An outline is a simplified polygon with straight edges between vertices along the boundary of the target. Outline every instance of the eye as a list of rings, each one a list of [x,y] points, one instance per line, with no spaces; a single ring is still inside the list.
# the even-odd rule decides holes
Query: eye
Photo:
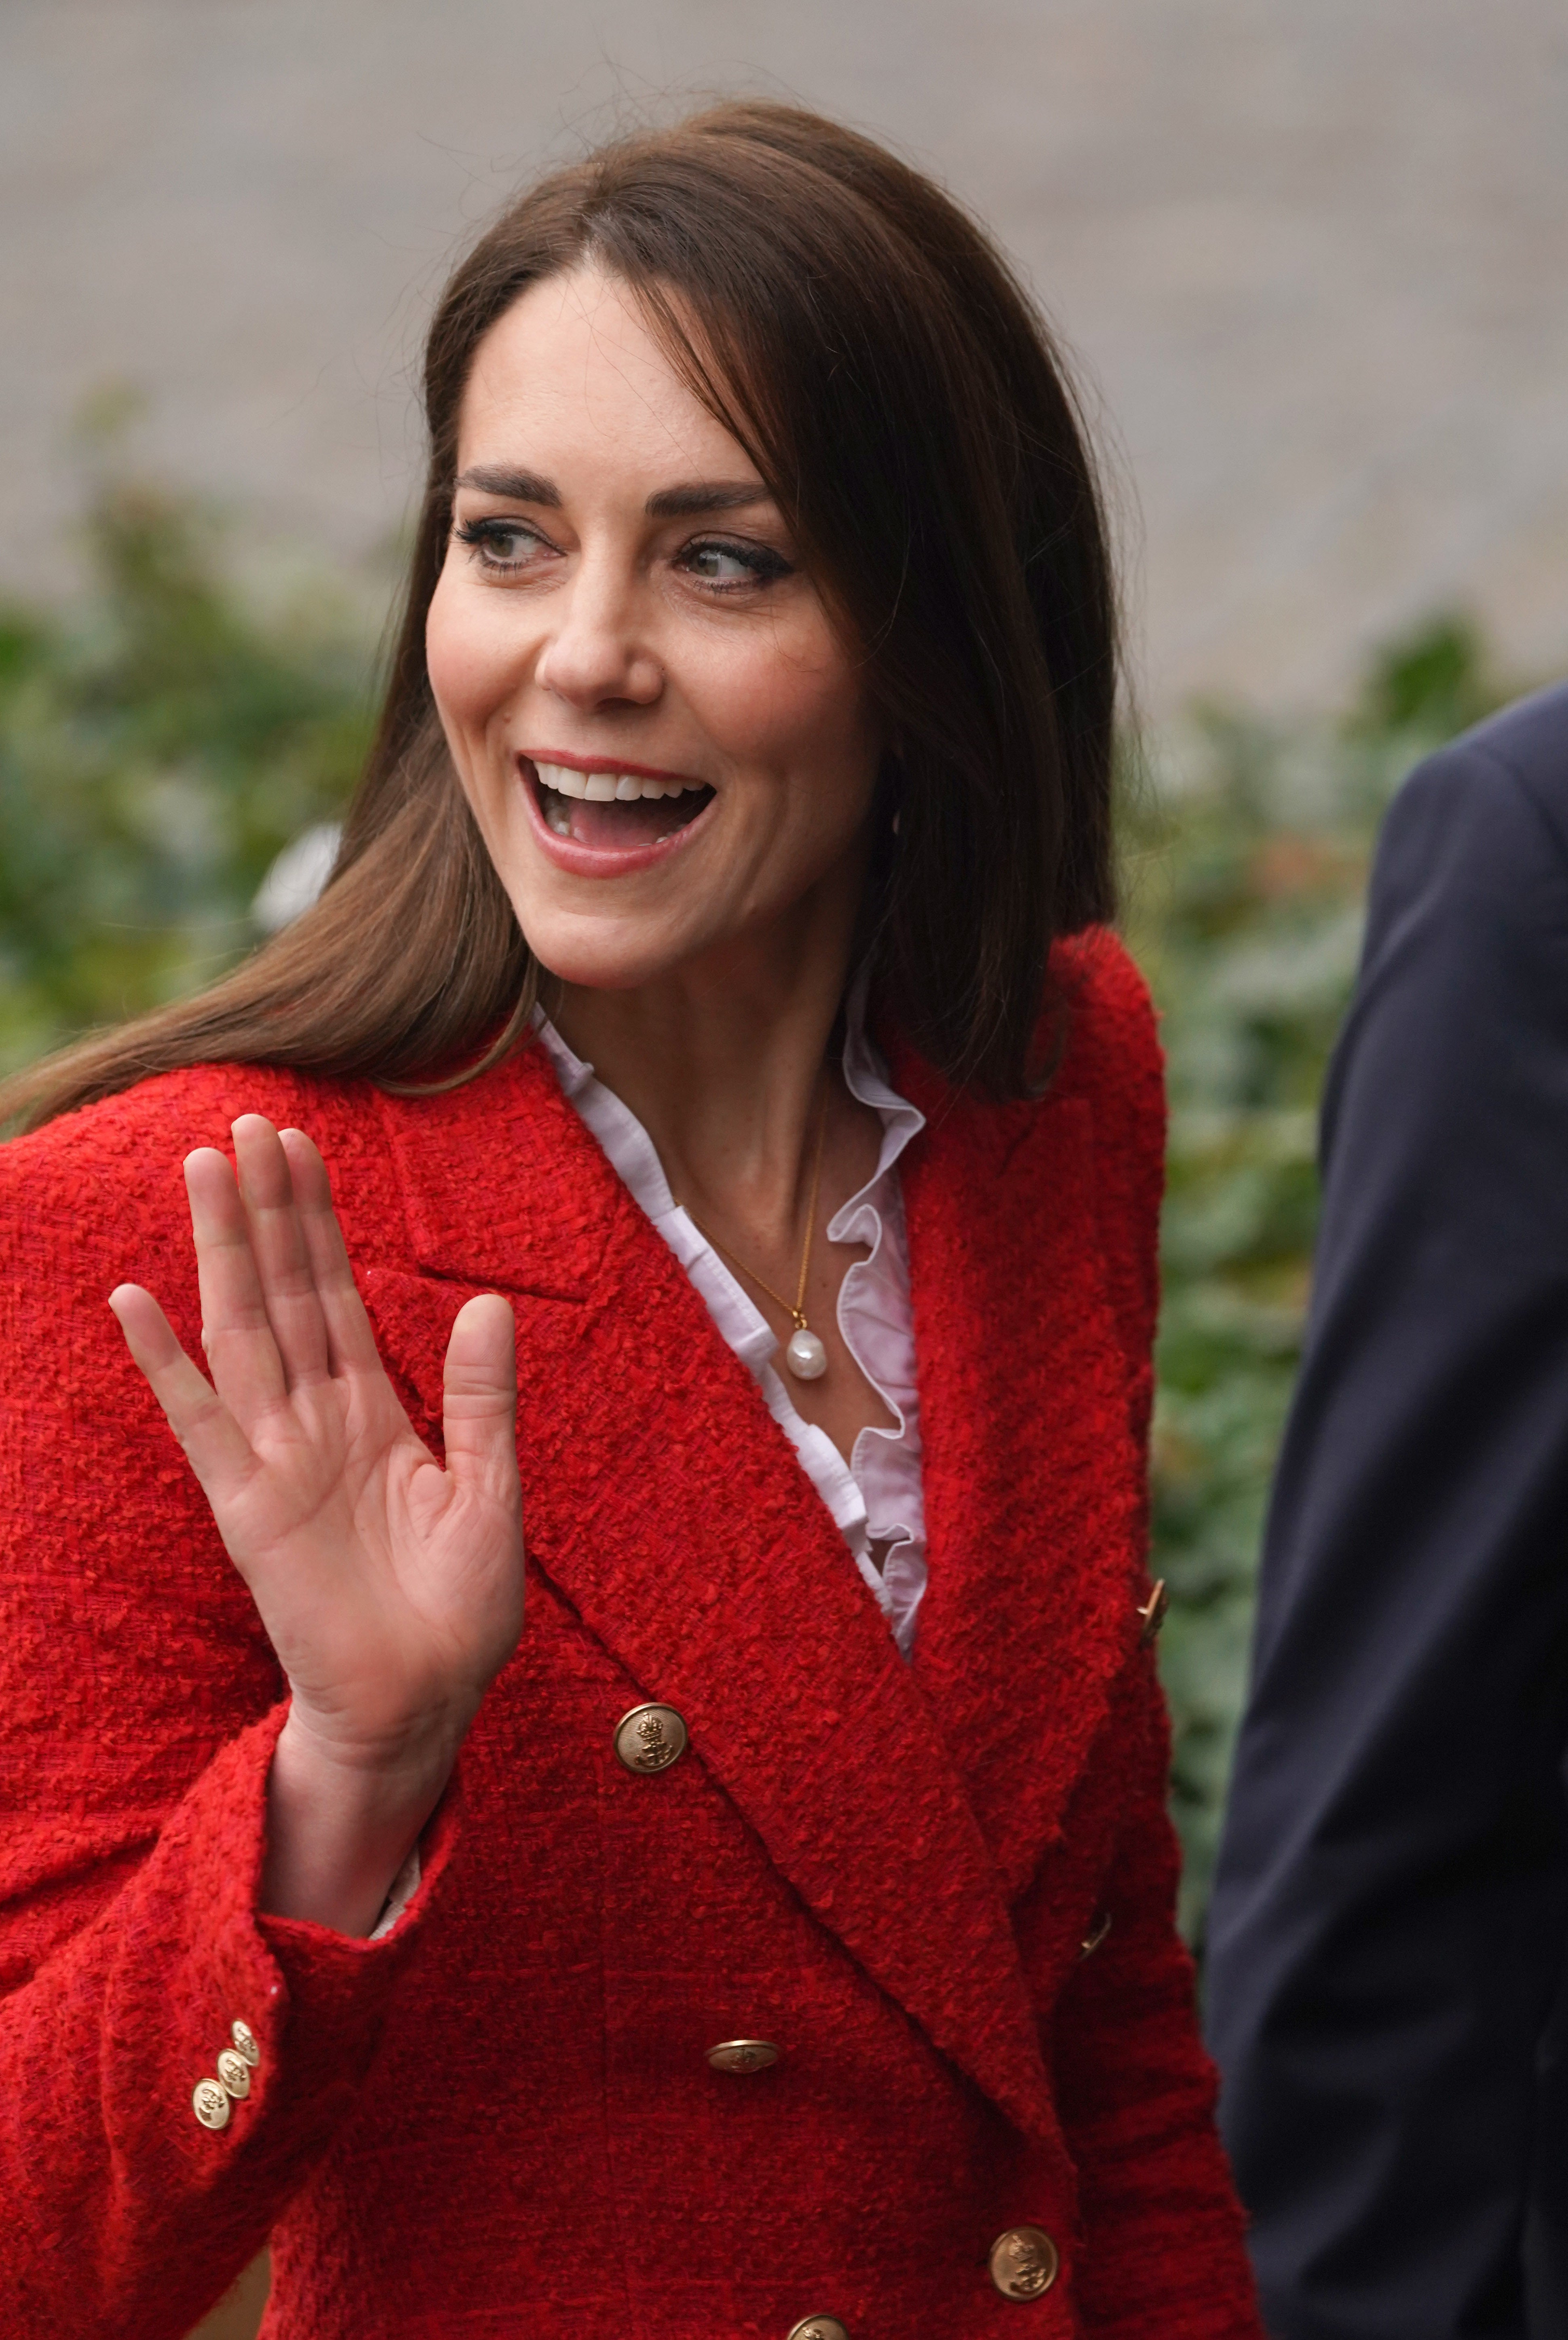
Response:
[[[497,517],[472,521],[455,529],[456,537],[474,550],[480,566],[493,571],[517,570],[529,564],[539,551],[552,550],[536,530],[519,521]]]
[[[769,583],[789,573],[789,563],[773,549],[765,545],[704,540],[688,545],[678,557],[678,565],[707,587],[721,591]]]

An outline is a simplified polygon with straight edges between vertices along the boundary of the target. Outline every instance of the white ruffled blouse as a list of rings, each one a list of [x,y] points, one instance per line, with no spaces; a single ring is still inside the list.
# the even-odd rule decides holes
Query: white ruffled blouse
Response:
[[[898,1162],[925,1117],[894,1090],[865,1029],[866,985],[859,982],[847,1003],[843,1073],[850,1093],[878,1115],[883,1132],[875,1175],[836,1214],[826,1230],[829,1242],[868,1245],[868,1257],[849,1265],[840,1288],[837,1317],[845,1344],[897,1424],[861,1430],[848,1463],[825,1431],[805,1421],[793,1405],[787,1378],[778,1368],[780,1340],[711,1244],[673,1198],[653,1145],[631,1110],[580,1060],[544,1016],[536,1016],[537,1036],[553,1062],[562,1089],[660,1235],[679,1259],[728,1344],[748,1367],[831,1515],[906,1658],[912,1653],[918,1611],[927,1581],[920,1437],[908,1253]],[[872,1545],[886,1547],[880,1571],[871,1557]]]

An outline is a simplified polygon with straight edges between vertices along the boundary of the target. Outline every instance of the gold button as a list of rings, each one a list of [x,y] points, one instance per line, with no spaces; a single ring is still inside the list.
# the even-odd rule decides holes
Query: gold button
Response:
[[[679,1760],[688,1745],[688,1732],[682,1717],[673,1709],[665,1704],[647,1703],[630,1709],[617,1724],[614,1736],[615,1751],[623,1765],[634,1773],[653,1774],[664,1771]]]
[[[1078,1953],[1079,1960],[1087,1959],[1103,1943],[1112,1929],[1112,1916],[1108,1911],[1101,1914],[1081,1943]]]
[[[1159,1580],[1155,1583],[1148,1601],[1137,1609],[1137,1613],[1142,1622],[1139,1645],[1146,1648],[1152,1642],[1162,1628],[1168,1608],[1168,1595],[1165,1580]]]
[[[251,2087],[251,2067],[237,2049],[230,2048],[222,2051],[217,2059],[218,2077],[230,2097],[242,2099],[248,2097]]]
[[[1010,2299],[1026,2302],[1039,2297],[1052,2286],[1059,2270],[1059,2254],[1050,2236],[1039,2227],[1027,2226],[1007,2230],[992,2246],[988,2263],[991,2280],[999,2293]]]
[[[233,2046],[252,2069],[258,2066],[261,2059],[261,2048],[255,2036],[244,2020],[236,2018],[231,2026]]]
[[[851,2340],[847,2328],[837,2317],[824,2315],[813,2315],[798,2323],[787,2336],[787,2340]]]
[[[719,2043],[706,2050],[706,2058],[711,2068],[719,2072],[743,2074],[769,2067],[778,2062],[780,2051],[774,2043],[761,2039],[737,2039]]]
[[[212,2130],[221,2130],[227,2125],[231,2117],[231,2101],[229,2094],[218,2080],[204,2077],[194,2087],[192,2100],[196,2117],[203,2126]]]

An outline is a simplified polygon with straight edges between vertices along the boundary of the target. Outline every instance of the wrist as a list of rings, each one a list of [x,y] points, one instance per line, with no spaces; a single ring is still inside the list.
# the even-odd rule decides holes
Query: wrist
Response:
[[[471,1716],[443,1708],[376,1730],[345,1728],[340,1718],[317,1713],[295,1691],[277,1745],[295,1776],[316,1782],[324,1795],[370,1812],[417,1798],[432,1781],[444,1785]]]
[[[261,1887],[261,1908],[267,1915],[312,1920],[351,1937],[365,1938],[372,1931],[390,1889],[433,1811],[450,1779],[461,1733],[447,1725],[407,1733],[372,1751],[362,1744],[347,1746],[315,1728],[310,1717],[292,1710],[275,1747],[268,1786],[267,1848]]]

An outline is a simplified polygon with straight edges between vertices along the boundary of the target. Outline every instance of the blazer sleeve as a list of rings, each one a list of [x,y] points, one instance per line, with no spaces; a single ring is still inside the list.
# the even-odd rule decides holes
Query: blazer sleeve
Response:
[[[1193,1966],[1175,1925],[1180,1854],[1166,1807],[1170,1732],[1151,1657],[1140,1655],[1132,1665],[1107,1732],[1120,1829],[1098,1907],[1054,2015],[1052,2057],[1063,2130],[1078,2175],[1082,2237],[1078,2280],[1085,2331],[1104,2340],[1263,2340],[1240,2209],[1215,2123],[1216,2075],[1198,2033]]]
[[[1306,1353],[1278,1472],[1263,1569],[1250,1704],[1242,1730],[1207,1942],[1210,2036],[1224,2073],[1223,2125],[1248,2208],[1265,2314],[1278,2340],[1442,2340],[1524,2334],[1521,2249],[1541,2038],[1564,1961],[1568,1872],[1562,1775],[1568,1718],[1568,690],[1516,710],[1423,767],[1394,800],[1376,859],[1363,969],[1325,1095],[1324,1205]]]
[[[156,1290],[189,1346],[200,1336],[177,1165],[185,1144],[122,1100],[0,1151],[0,2322],[34,2340],[177,2340],[254,2256],[280,2209],[350,2109],[447,1854],[453,1819],[444,1809],[425,1839],[425,1877],[415,1906],[386,1938],[372,1945],[256,1914],[268,1769],[284,1711],[282,1680],[248,1594],[226,1559],[192,1475],[126,1353],[105,1297],[127,1275]],[[250,2088],[218,2129],[196,2119],[192,2091],[215,2073],[237,2019],[260,2045]]]
[[[1078,2176],[1081,2234],[1078,2285],[1086,2331],[1105,2340],[1262,2340],[1238,2203],[1216,2127],[1216,2073],[1199,2037],[1193,1965],[1176,1928],[1180,1850],[1166,1809],[1171,1736],[1152,1651],[1137,1651],[1126,1668],[1065,1837],[1067,1845],[1110,1841],[1115,1849],[1094,1905],[1065,1952],[1073,1964],[1055,2005],[1049,2046],[1064,2134]],[[1142,978],[1116,938],[1100,929],[1077,940],[1064,968],[1078,1030],[1063,1074],[1091,1103],[1096,1137],[1096,1179],[1107,1292],[1126,1358],[1133,1436],[1141,1460],[1146,1453],[1158,1287],[1157,1252],[1165,1136],[1163,1068],[1152,1007]],[[1040,1963],[1060,1972],[1058,1942]]]

